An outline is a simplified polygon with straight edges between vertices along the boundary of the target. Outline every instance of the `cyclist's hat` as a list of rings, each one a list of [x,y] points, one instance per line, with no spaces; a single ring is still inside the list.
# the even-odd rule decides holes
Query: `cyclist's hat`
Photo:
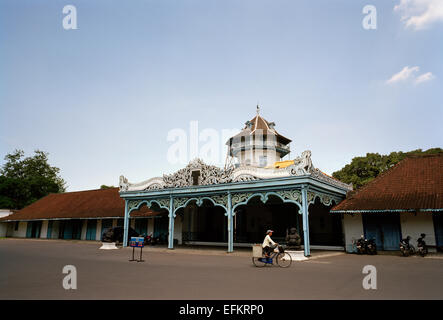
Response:
[[[267,230],[266,234],[268,234],[272,232],[273,232],[275,231],[268,229],[270,230]]]

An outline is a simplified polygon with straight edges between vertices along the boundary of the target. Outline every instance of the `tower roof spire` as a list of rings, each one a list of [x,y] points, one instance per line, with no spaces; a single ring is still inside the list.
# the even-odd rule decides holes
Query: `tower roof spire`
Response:
[[[258,102],[257,105],[256,110],[258,116],[260,112],[260,108]]]

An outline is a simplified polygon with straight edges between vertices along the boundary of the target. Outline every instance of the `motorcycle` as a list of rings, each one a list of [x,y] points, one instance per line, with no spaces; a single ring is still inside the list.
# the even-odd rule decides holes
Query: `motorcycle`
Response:
[[[356,246],[358,255],[359,254],[370,254],[372,255],[377,254],[375,239],[371,239],[369,240],[364,238],[363,234],[361,237],[361,238],[356,241]]]
[[[375,239],[371,239],[369,240],[365,240],[366,244],[366,250],[368,254],[373,255],[377,254],[377,250],[376,246]]]
[[[424,240],[425,236],[426,236],[423,232],[417,240],[417,249],[419,254],[423,257],[428,253],[428,249],[425,241]]]
[[[153,235],[151,234],[146,236],[145,235],[144,241],[145,245],[154,245],[158,244],[160,240],[159,241],[159,237],[153,237]]]
[[[410,236],[407,236],[407,238],[401,240],[400,243],[400,250],[403,256],[407,256],[412,255],[415,253],[415,249],[414,246],[409,243],[411,238]]]

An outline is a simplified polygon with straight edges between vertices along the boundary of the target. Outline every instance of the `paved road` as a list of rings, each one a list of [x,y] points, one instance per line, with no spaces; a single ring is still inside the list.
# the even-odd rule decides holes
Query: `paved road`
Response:
[[[275,267],[257,268],[253,266],[248,255],[240,253],[233,255],[229,255],[220,251],[218,254],[191,252],[179,249],[171,251],[161,250],[147,250],[144,263],[128,262],[132,250],[128,248],[116,250],[98,250],[98,243],[59,241],[4,239],[0,241],[0,299],[267,299],[443,299],[443,259],[414,257],[406,258],[386,255],[372,256],[361,256],[344,254],[314,259],[307,262],[296,262],[288,270]],[[362,286],[363,277],[362,268],[369,263],[377,268],[377,290],[364,290]],[[64,290],[61,282],[65,276],[62,272],[64,265],[75,265],[78,276],[77,290]]]

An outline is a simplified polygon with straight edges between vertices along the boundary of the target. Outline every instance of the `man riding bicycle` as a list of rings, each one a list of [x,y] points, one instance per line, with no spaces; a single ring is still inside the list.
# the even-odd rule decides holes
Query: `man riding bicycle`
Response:
[[[278,243],[276,243],[271,239],[272,233],[273,235],[273,230],[267,230],[265,239],[264,240],[262,246],[266,258],[268,258],[270,257],[270,253],[272,253],[274,249],[278,246]]]

